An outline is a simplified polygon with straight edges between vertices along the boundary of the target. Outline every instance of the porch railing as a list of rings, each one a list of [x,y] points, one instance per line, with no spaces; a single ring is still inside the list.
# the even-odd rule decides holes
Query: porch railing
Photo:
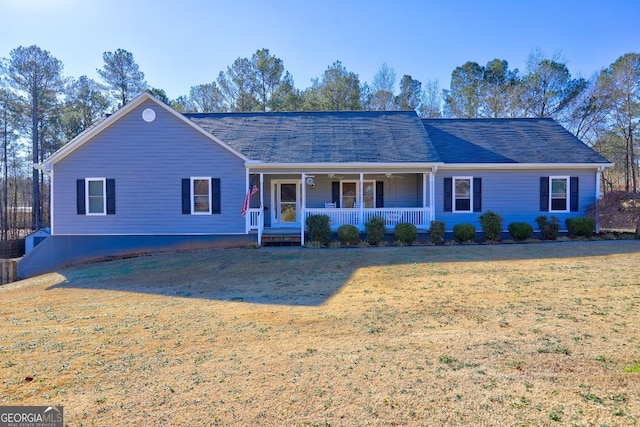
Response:
[[[331,229],[336,230],[342,225],[348,224],[363,229],[365,223],[374,217],[380,217],[384,219],[388,229],[392,228],[399,223],[411,223],[420,229],[426,229],[430,227],[430,208],[307,208],[304,212],[304,218],[313,215],[327,215],[330,219]]]
[[[261,217],[262,209],[258,208],[252,208],[248,210],[249,218],[249,230],[258,230],[258,242],[261,242],[264,226],[264,222]]]

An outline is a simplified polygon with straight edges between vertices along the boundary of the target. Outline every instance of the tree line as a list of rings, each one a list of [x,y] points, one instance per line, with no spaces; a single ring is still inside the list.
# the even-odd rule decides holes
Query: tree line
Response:
[[[348,70],[340,60],[332,63],[305,89],[297,88],[282,59],[272,55],[269,49],[259,49],[250,57],[238,58],[210,81],[192,86],[187,93],[170,100],[163,89],[149,86],[132,53],[122,49],[103,53],[103,66],[96,71],[102,81],[96,81],[84,75],[77,78],[64,76],[62,62],[38,46],[20,47],[11,50],[9,57],[0,60],[0,135],[2,143],[0,189],[0,239],[8,239],[49,224],[49,188],[47,175],[33,166],[111,112],[117,110],[143,91],[149,92],[179,112],[200,112],[394,110],[415,110],[421,118],[481,118],[552,117],[615,164],[603,174],[603,191],[620,190],[638,192],[638,125],[640,121],[640,53],[626,53],[588,79],[572,76],[565,62],[557,56],[548,57],[538,52],[531,52],[523,70],[511,69],[507,60],[495,59],[484,65],[469,61],[453,69],[449,89],[441,89],[438,80],[422,82],[405,73],[399,80],[394,69],[383,63],[370,83],[360,81],[358,74]]]

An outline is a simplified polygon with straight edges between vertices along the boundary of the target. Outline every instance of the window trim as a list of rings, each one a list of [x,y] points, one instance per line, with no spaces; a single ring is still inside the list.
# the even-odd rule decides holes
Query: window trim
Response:
[[[190,199],[191,215],[212,215],[212,181],[211,177],[190,177]],[[208,211],[195,211],[195,200],[196,196],[195,187],[195,181],[206,181],[208,186]]]
[[[473,176],[452,176],[452,187],[451,191],[452,195],[452,213],[474,213],[474,180]],[[456,180],[469,180],[470,185],[469,192],[469,209],[461,210],[457,209],[456,204],[457,199],[456,192]],[[465,200],[464,198],[459,200]]]
[[[566,213],[570,212],[570,208],[571,198],[570,199],[571,191],[571,181],[570,176],[549,176],[549,187],[548,208],[548,212],[562,213]],[[553,188],[553,180],[564,180],[566,184],[565,203],[565,209],[561,210],[553,210],[553,201],[554,199],[552,190]],[[560,197],[555,199],[560,200]]]
[[[356,183],[355,198],[354,203],[358,203],[361,199],[360,194],[360,180],[351,180],[348,179],[344,180],[340,180],[340,205],[338,206],[344,207],[344,200],[343,183]],[[363,188],[367,182],[371,182],[373,190],[372,199],[372,208],[377,208],[377,184],[379,181],[368,179],[363,179]],[[363,203],[364,201],[363,197],[362,199]]]
[[[107,190],[106,185],[107,179],[104,177],[95,177],[91,178],[85,178],[85,215],[90,216],[107,216]],[[90,182],[102,182],[102,212],[91,212],[90,195]]]

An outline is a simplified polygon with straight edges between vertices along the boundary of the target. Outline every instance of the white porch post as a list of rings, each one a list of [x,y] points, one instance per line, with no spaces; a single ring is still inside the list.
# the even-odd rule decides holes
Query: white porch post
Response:
[[[600,200],[601,196],[601,172],[602,172],[604,168],[603,167],[599,167],[596,172],[595,194],[596,208],[596,216],[595,214],[596,223],[595,232],[598,233],[600,232],[600,226],[599,228],[600,222],[599,223],[598,201]]]
[[[305,204],[306,196],[306,182],[305,175],[304,171],[301,175],[301,184],[302,186],[300,208],[301,233],[301,246],[304,246],[305,242],[304,243],[305,231],[305,216],[306,202]]]
[[[245,233],[249,234],[250,224],[250,216],[251,216],[249,212],[245,215]],[[249,172],[249,168],[245,168],[245,192],[248,190],[249,186],[249,178],[250,174]],[[247,195],[243,192],[243,196]]]
[[[360,171],[360,188],[358,200],[359,204],[359,228],[362,229],[364,225],[364,173]]]
[[[427,208],[427,178],[428,174],[427,173],[423,173],[423,203],[422,205],[423,209]],[[430,211],[429,216],[429,218],[424,218],[423,221],[429,220],[430,222],[431,213]],[[429,184],[430,186],[430,181]],[[421,224],[424,225],[426,224]]]
[[[431,221],[436,220],[435,213],[435,205],[436,201],[435,192],[435,185],[437,169],[437,165],[432,167],[432,172],[429,173],[430,189],[430,213]]]
[[[258,245],[261,245],[263,231],[265,222],[264,217],[264,174],[260,172],[260,212],[258,218]]]

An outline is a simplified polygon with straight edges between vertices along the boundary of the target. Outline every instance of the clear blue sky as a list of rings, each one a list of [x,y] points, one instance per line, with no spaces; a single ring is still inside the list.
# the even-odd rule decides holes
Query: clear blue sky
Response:
[[[624,53],[640,51],[640,0],[458,0],[419,1],[415,0],[319,0],[224,0],[0,0],[0,57],[8,58],[11,50],[19,46],[38,45],[63,62],[65,76],[76,77],[84,75],[99,81],[96,69],[103,66],[102,53],[122,48],[132,53],[150,86],[164,89],[170,98],[186,95],[191,86],[211,82],[238,57],[250,57],[257,49],[265,48],[284,61],[285,68],[292,74],[297,88],[304,89],[334,61],[340,60],[347,70],[359,74],[360,81],[371,83],[381,64],[385,63],[395,70],[398,82],[405,73],[420,81],[439,80],[441,88],[448,88],[452,69],[470,60],[483,65],[494,58],[507,59],[511,68],[524,69],[527,56],[537,49],[549,57],[559,52],[573,76],[587,77],[609,65]]]

